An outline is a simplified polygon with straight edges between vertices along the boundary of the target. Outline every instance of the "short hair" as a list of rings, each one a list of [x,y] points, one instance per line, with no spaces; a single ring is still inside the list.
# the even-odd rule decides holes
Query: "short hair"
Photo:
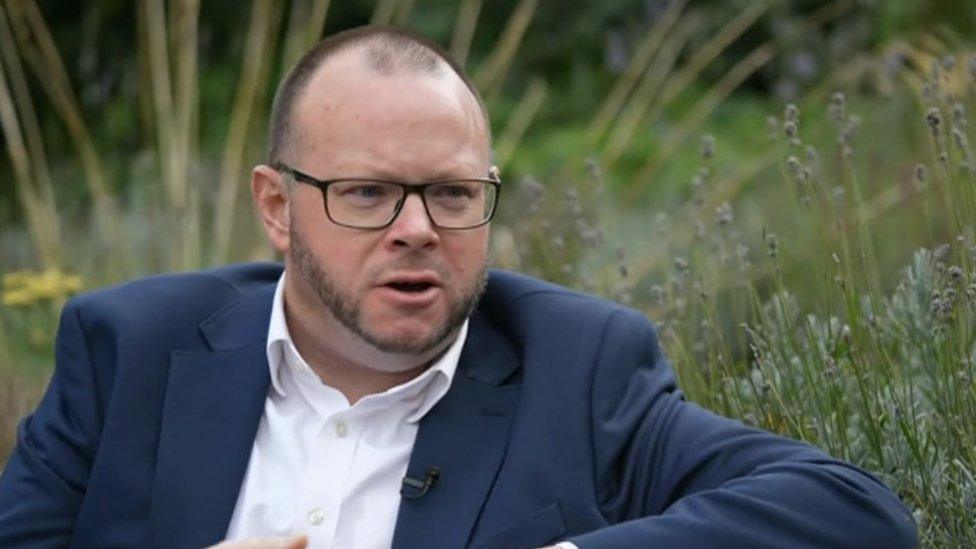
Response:
[[[488,113],[481,96],[464,70],[449,53],[435,42],[414,32],[399,27],[367,25],[339,32],[321,41],[305,54],[289,72],[279,85],[273,104],[269,133],[269,145],[268,160],[271,166],[281,161],[280,157],[290,138],[293,107],[316,71],[331,57],[341,52],[358,48],[364,49],[364,59],[367,67],[381,74],[388,75],[401,71],[435,75],[441,72],[445,64],[460,78],[476,101],[482,114],[490,144],[491,134]]]

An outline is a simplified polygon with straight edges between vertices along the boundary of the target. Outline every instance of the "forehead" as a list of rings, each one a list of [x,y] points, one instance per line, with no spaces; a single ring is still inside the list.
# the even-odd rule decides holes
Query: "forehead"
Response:
[[[484,120],[479,106],[459,77],[445,65],[436,73],[417,72],[408,69],[382,73],[368,67],[360,50],[338,53],[323,63],[306,85],[292,111],[292,137],[301,154],[320,164],[365,163],[372,165],[389,161],[395,164],[410,157],[424,156],[442,163],[483,164],[487,162],[488,138]]]

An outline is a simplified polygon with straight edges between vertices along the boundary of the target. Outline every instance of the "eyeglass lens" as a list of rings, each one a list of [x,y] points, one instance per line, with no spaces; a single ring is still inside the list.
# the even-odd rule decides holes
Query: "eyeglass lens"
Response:
[[[390,222],[405,194],[404,188],[398,184],[370,181],[335,181],[329,186],[326,203],[330,218],[336,223],[363,228],[380,227]],[[458,180],[433,184],[424,188],[424,201],[433,223],[444,228],[462,228],[475,226],[484,223],[492,213],[497,194],[494,185],[483,181]]]

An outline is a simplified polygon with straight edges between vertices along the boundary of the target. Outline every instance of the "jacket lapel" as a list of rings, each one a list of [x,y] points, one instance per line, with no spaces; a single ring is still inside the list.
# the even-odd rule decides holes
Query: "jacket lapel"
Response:
[[[247,295],[202,325],[201,331],[211,347],[209,351],[176,351],[172,357],[163,410],[151,512],[150,539],[153,545],[160,547],[202,547],[220,541],[226,532],[237,498],[263,408],[270,381],[266,352],[266,341],[274,284],[258,292]]]
[[[406,475],[415,479],[425,479],[428,469],[435,467],[440,470],[439,478],[426,494],[418,498],[401,498],[392,549],[433,548],[460,548],[466,545],[495,479],[505,454],[521,386],[517,384],[501,385],[518,366],[517,357],[509,341],[485,320],[481,314],[472,317],[468,335],[451,387],[442,400],[422,419]]]

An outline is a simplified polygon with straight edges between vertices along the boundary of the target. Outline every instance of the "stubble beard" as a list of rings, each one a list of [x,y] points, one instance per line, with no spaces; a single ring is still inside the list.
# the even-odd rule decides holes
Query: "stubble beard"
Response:
[[[359,299],[342,290],[322,267],[305,244],[299,230],[293,226],[290,233],[290,258],[306,283],[317,295],[320,301],[340,324],[364,341],[383,353],[407,355],[424,355],[442,345],[463,323],[473,312],[486,288],[488,267],[487,261],[480,266],[480,270],[470,287],[460,288],[461,292],[455,300],[446,293],[448,300],[448,315],[440,327],[423,340],[413,337],[384,337],[368,328],[363,320]],[[434,269],[444,280],[446,274],[441,266],[414,254],[388,266],[387,269],[395,268]]]

